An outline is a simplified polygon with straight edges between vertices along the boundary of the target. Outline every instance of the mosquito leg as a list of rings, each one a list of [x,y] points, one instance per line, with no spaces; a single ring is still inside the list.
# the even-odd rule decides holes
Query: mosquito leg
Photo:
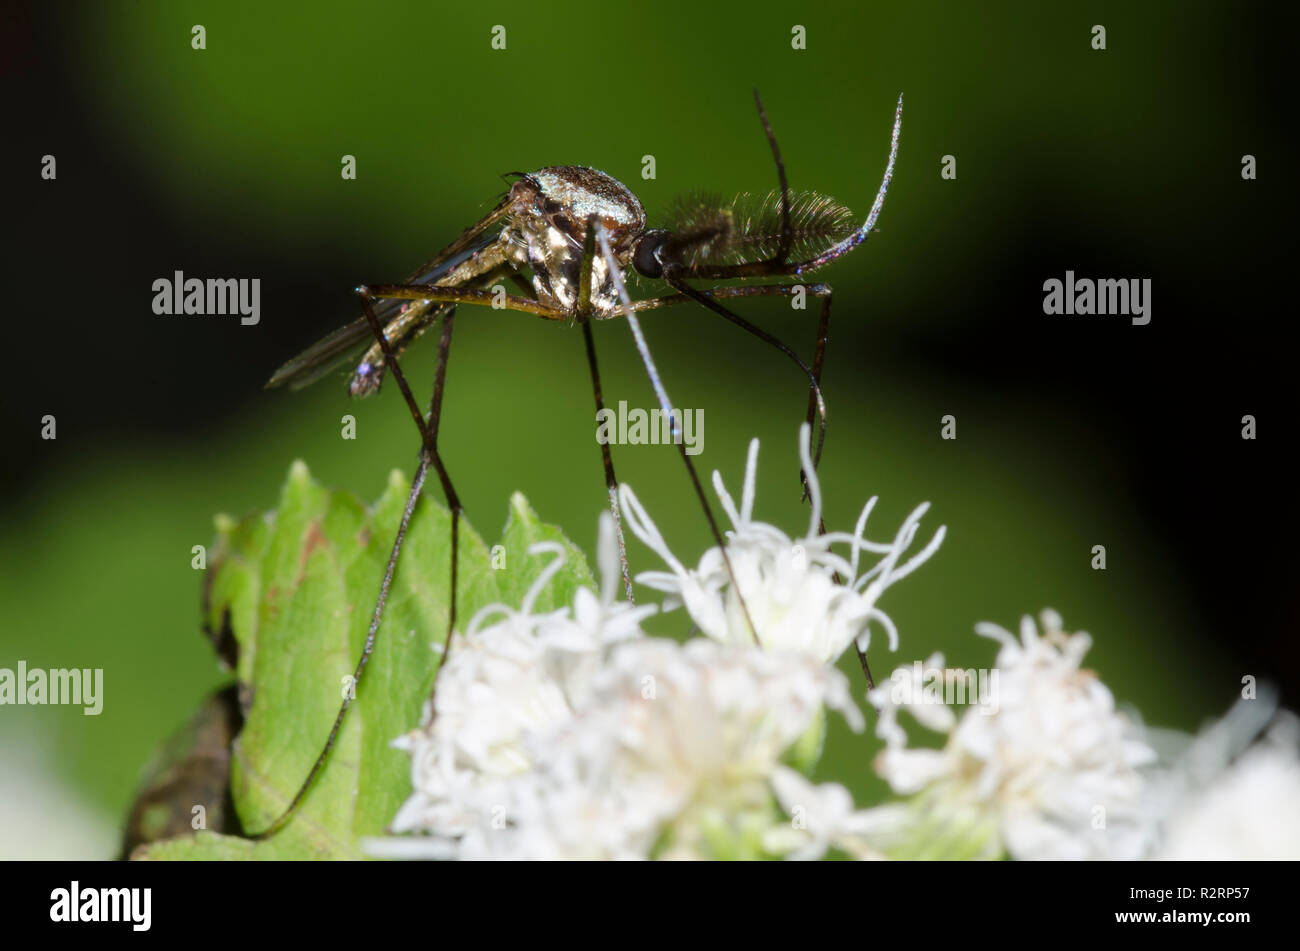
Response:
[[[387,349],[387,343],[367,303],[367,314],[378,338],[384,345],[386,358],[407,404],[421,431],[425,454],[429,457],[439,477],[451,516],[451,593],[447,637],[435,676],[434,689],[436,693],[437,679],[451,652],[457,602],[459,523],[463,508],[436,447],[454,316],[454,307],[444,318],[428,428],[426,428],[400,368]],[[374,285],[358,287],[364,302],[369,298],[430,300],[448,303],[472,303],[492,305],[496,296],[493,291],[443,287],[438,285]],[[561,308],[549,306],[532,299],[505,294],[505,308],[530,313],[547,319],[562,320],[572,316]]]
[[[421,302],[410,302],[408,306],[385,325],[384,334],[388,338],[393,356],[400,359],[406,348],[441,317],[451,305],[426,305]],[[382,348],[377,342],[371,344],[362,356],[349,383],[349,394],[354,397],[369,395],[380,388],[387,365]]]
[[[255,840],[264,840],[276,834],[289,820],[308,793],[327,760],[336,741],[345,717],[355,695],[355,688],[368,661],[383,615],[408,526],[426,479],[429,463],[428,456],[422,453],[405,505],[396,536],[392,546],[367,635],[365,647],[353,675],[352,689],[346,692],[327,739],[316,760],[288,806],[266,829],[248,837]]]
[[[819,432],[817,446],[813,456],[814,466],[819,462],[824,444],[826,425],[826,409],[817,377],[796,352],[777,338],[736,314],[719,303],[709,294],[693,288],[676,274],[666,269],[662,276],[668,284],[680,293],[706,307],[782,352],[799,366],[809,378],[812,396],[820,416]]]
[[[634,599],[633,590],[621,519],[618,497],[618,481],[614,470],[610,447],[606,441],[600,441],[601,453],[611,512],[613,516],[621,568],[627,599],[631,603]],[[605,410],[590,318],[583,316],[579,318],[583,331],[587,358],[590,370],[597,414],[598,418]]]
[[[814,386],[810,386],[808,406],[806,420],[811,428],[818,409],[818,399],[828,333],[832,295],[828,292],[822,299],[812,371]],[[808,500],[808,485],[801,472],[804,486],[803,500]],[[814,469],[818,461],[814,460]]]
[[[376,312],[392,347],[393,355],[400,359],[406,347],[437,322],[454,304],[436,302],[428,298],[417,300],[405,300],[399,308],[376,307]],[[355,368],[349,387],[349,394],[354,397],[366,396],[380,389],[386,370],[386,362],[379,342],[373,342]],[[518,275],[501,266],[476,276],[472,284],[446,285],[455,288],[480,290],[497,285],[500,279],[508,274],[518,281]],[[365,326],[367,335],[372,337],[368,319],[363,317],[360,323]],[[532,289],[524,284],[525,293]]]
[[[459,523],[463,508],[449,477],[436,452],[436,445],[440,422],[454,316],[454,308],[444,320],[440,339],[433,394],[430,411],[430,434],[433,445],[432,456],[438,471],[451,517],[450,601],[447,632],[431,692],[431,701],[436,690],[439,676],[452,650],[452,634],[455,626],[457,606]]]
[[[829,291],[822,297],[816,345],[812,370],[814,377],[820,385],[827,342],[832,299],[832,295]],[[874,689],[875,684],[865,652],[855,641],[854,645],[867,686],[868,690]],[[810,393],[806,421],[811,427],[817,407],[815,394],[810,388]],[[810,495],[806,477],[801,473],[804,488],[803,499],[807,500]],[[824,520],[819,520],[818,530],[820,535],[826,533]],[[836,573],[835,579],[838,584],[840,580]],[[818,463],[814,462],[814,470]]]
[[[824,439],[825,423],[825,408],[820,389],[821,368],[824,358],[832,292],[831,286],[821,283],[808,285],[786,284],[750,285],[699,290],[670,275],[667,281],[680,293],[633,302],[633,308],[637,311],[650,310],[692,302],[702,304],[784,352],[809,376],[810,386],[808,421],[811,426],[815,415],[820,415],[821,438]],[[717,303],[720,299],[767,296],[792,296],[801,290],[806,293],[823,299],[813,368],[809,368],[788,346]],[[820,441],[814,464],[820,459],[821,446]]]
[[[833,292],[828,285],[820,283],[811,285],[785,284],[753,285],[699,290],[691,287],[677,277],[665,271],[665,280],[680,293],[635,302],[633,306],[636,311],[654,309],[691,302],[702,304],[783,352],[799,366],[810,379],[810,414],[808,420],[812,425],[814,409],[819,415],[819,437],[814,459],[814,466],[819,462],[825,438],[826,418],[825,404],[820,389],[820,361],[824,358],[825,338],[825,326],[829,319],[829,305],[824,302],[822,312],[822,325],[819,331],[818,348],[814,363],[816,369],[809,368],[790,347],[718,303],[719,299],[762,296],[792,296],[799,291],[828,300]]]
[[[714,300],[776,296],[790,297],[800,292],[816,297],[825,297],[832,293],[830,286],[823,283],[802,284],[798,283],[757,284],[701,289],[696,289],[696,293]],[[633,309],[637,312],[699,302],[697,297],[677,293],[655,298],[642,299],[633,302]]]
[[[597,418],[601,417],[605,409],[590,316],[590,303],[595,257],[596,216],[588,217],[580,273],[577,318],[583,329],[585,349],[591,377]],[[613,464],[611,451],[607,442],[598,440],[601,449],[602,461],[619,554],[620,566],[628,602],[635,602],[618,497],[618,483]]]
[[[428,300],[437,302],[475,304],[492,307],[496,295],[489,289],[472,289],[431,284],[377,284],[357,286],[356,292],[364,298],[380,299]],[[544,304],[534,299],[513,295],[504,295],[504,309],[528,313],[550,320],[570,320],[574,316],[563,308]]]
[[[454,306],[443,318],[433,392],[427,425],[374,314],[369,299],[378,296],[389,297],[376,288],[361,294],[363,305],[377,337],[383,347],[386,360],[421,434],[423,447],[422,458],[432,464],[439,478],[451,517],[450,590],[448,624],[445,644],[435,676],[435,682],[451,651],[452,635],[456,621],[457,601],[459,522],[463,507],[445,466],[437,450],[437,444],[450,344],[455,314]],[[366,659],[374,645],[369,639],[362,657]]]
[[[623,311],[633,335],[636,347],[649,377],[662,411],[671,422],[672,437],[679,449],[696,493],[705,513],[711,532],[721,554],[730,579],[739,601],[751,635],[755,643],[759,644],[757,630],[736,578],[723,538],[683,439],[678,414],[673,413],[673,407],[659,375],[620,273],[617,262],[610,247],[607,235],[602,227],[597,226],[597,238],[623,305]]]
[[[784,284],[752,285],[696,291],[697,294],[714,301],[733,298],[768,296],[791,296],[801,287],[809,294],[822,299],[817,341],[813,365],[809,372],[811,380],[807,421],[811,425],[818,410],[824,408],[824,403],[820,402],[820,381],[825,355],[832,297],[832,290],[828,285],[819,283],[810,285]],[[698,297],[682,293],[635,302],[635,310],[649,310],[692,302],[701,302]],[[864,652],[855,646],[868,689],[874,688],[875,684]],[[805,500],[807,497],[807,484],[801,472]],[[825,533],[824,522],[819,524],[819,532]],[[815,469],[821,453],[814,461]]]
[[[439,350],[439,359],[428,425],[415,401],[408,384],[371,304],[371,295],[361,294],[362,305],[373,332],[383,351],[386,364],[396,380],[421,435],[422,449],[418,466],[390,555],[363,649],[353,674],[352,689],[345,694],[327,739],[311,769],[286,809],[264,830],[249,837],[258,840],[267,839],[283,828],[306,796],[329,757],[373,651],[411,516],[424,485],[430,463],[438,473],[451,514],[451,582],[449,616],[446,645],[439,663],[439,672],[451,647],[451,633],[455,623],[458,550],[458,527],[461,504],[436,448],[436,442],[454,311],[454,306],[444,315]]]

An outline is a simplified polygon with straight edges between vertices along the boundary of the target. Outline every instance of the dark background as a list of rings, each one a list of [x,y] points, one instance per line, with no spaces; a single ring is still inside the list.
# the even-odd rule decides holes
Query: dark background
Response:
[[[1089,663],[1150,722],[1189,730],[1228,707],[1246,675],[1277,682],[1295,707],[1297,651],[1293,366],[1294,14],[1281,5],[1180,3],[809,5],[756,2],[729,9],[692,4],[566,5],[9,3],[3,15],[7,324],[0,507],[0,666],[104,666],[108,697],[101,718],[66,709],[0,708],[0,790],[47,781],[61,793],[8,804],[14,826],[76,828],[58,803],[110,827],[122,814],[147,754],[221,678],[202,639],[190,546],[210,541],[212,515],[269,509],[292,458],[304,458],[323,482],[376,498],[391,467],[412,468],[417,438],[395,391],[349,404],[341,376],[293,396],[260,388],[281,361],[356,314],[351,286],[398,279],[483,213],[503,187],[497,173],[571,162],[604,168],[639,194],[653,223],[678,191],[768,189],[775,181],[749,92],[761,88],[794,186],[820,189],[866,214],[883,168],[895,96],[907,93],[899,169],[876,236],[819,276],[837,289],[825,384],[831,422],[823,472],[829,527],[849,528],[864,499],[879,492],[878,537],[926,498],[951,534],[938,558],[883,599],[904,635],[898,656],[873,643],[877,674],[941,648],[960,665],[988,665],[994,650],[969,634],[977,619],[1006,625],[1050,605],[1097,641]],[[590,552],[604,496],[579,333],[519,315],[464,308],[457,323],[441,442],[473,522],[495,532],[515,488]],[[796,532],[806,523],[794,487],[794,435],[806,398],[796,369],[704,311],[677,308],[642,321],[675,402],[706,409],[704,469],[720,468],[737,491],[748,438],[762,437],[758,515]],[[636,487],[683,560],[694,562],[708,537],[674,453],[661,447],[614,447],[619,474]],[[153,316],[151,282],[179,268],[192,277],[260,277],[262,321]],[[1081,276],[1152,279],[1153,321],[1042,315],[1042,281],[1071,269]],[[622,320],[596,328],[608,400],[653,405]],[[743,313],[809,355],[816,314],[754,300]],[[833,736],[831,750],[866,787],[869,756]],[[422,391],[433,369],[428,342],[405,365]],[[357,415],[359,439],[339,440],[341,414]],[[1108,571],[1089,569],[1092,545],[1107,545]],[[340,180],[341,155],[357,155],[358,180]],[[41,155],[57,156],[58,180],[40,180]],[[793,23],[808,27],[808,50],[789,48]],[[939,417],[952,413],[959,439],[939,440]],[[58,440],[40,439],[42,415],[57,416]],[[207,50],[190,49],[192,24],[207,26]],[[1107,26],[1107,50],[1090,49],[1092,24]],[[507,26],[507,50],[489,48],[492,25]],[[957,156],[957,180],[939,178],[942,155]],[[1259,439],[1240,439],[1244,414],[1257,417]],[[657,156],[658,179],[640,180],[645,153]],[[1258,159],[1258,181],[1240,178],[1245,153]],[[635,548],[634,568],[655,568],[653,555]],[[61,854],[94,854],[83,836]]]

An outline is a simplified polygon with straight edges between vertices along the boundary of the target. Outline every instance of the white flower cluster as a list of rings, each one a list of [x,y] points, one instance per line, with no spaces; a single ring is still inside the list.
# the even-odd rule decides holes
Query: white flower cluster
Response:
[[[535,615],[535,604],[562,566],[565,549],[551,542],[533,546],[533,555],[552,557],[516,610],[499,604],[478,613],[453,644],[420,726],[393,744],[410,753],[413,792],[390,825],[393,835],[367,843],[377,856],[468,859],[819,858],[834,850],[855,858],[1127,859],[1300,857],[1300,720],[1276,716],[1273,701],[1244,702],[1196,739],[1182,739],[1183,755],[1157,763],[1156,734],[1119,712],[1109,689],[1081,664],[1092,642],[1086,633],[1067,634],[1054,611],[1022,622],[1019,637],[988,623],[975,630],[1001,644],[988,676],[945,668],[942,654],[900,669],[869,694],[883,746],[874,766],[901,799],[860,811],[839,783],[814,784],[805,775],[820,753],[828,707],[861,731],[863,719],[834,663],[853,642],[865,648],[873,620],[898,644],[896,628],[876,603],[886,589],[924,563],[943,541],[944,529],[909,556],[926,505],[915,509],[889,543],[863,537],[875,499],[868,501],[852,533],[821,533],[821,490],[811,465],[808,426],[800,430],[799,451],[813,506],[808,528],[800,539],[753,519],[758,444],[751,443],[739,507],[714,473],[714,486],[732,525],[725,551],[712,547],[692,570],[677,560],[632,490],[623,486],[620,497],[629,528],[665,561],[669,571],[639,573],[637,581],[665,594],[664,609],[683,606],[706,637],[682,643],[646,635],[640,624],[658,608],[620,601],[613,519],[602,515],[598,549],[602,592],[579,589],[568,608]],[[944,739],[939,749],[911,746],[899,717],[903,710]],[[879,557],[859,575],[862,554]]]
[[[854,811],[848,791],[835,783],[815,787],[789,766],[819,754],[827,708],[840,712],[857,731],[864,725],[843,676],[829,664],[876,619],[897,639],[892,623],[874,605],[882,591],[926,560],[942,540],[942,529],[925,549],[900,565],[925,507],[916,510],[890,544],[869,542],[861,536],[875,499],[867,505],[853,534],[819,535],[821,499],[804,426],[798,444],[814,505],[809,531],[799,542],[752,518],[758,442],[751,445],[740,511],[715,473],[715,485],[734,526],[727,549],[758,632],[758,647],[717,548],[705,555],[697,572],[683,570],[630,489],[622,496],[633,530],[652,543],[674,572],[642,574],[637,580],[685,599],[693,618],[711,637],[682,644],[645,635],[639,623],[657,609],[616,601],[618,572],[611,518],[602,516],[598,556],[602,577],[602,595],[580,588],[571,609],[534,615],[534,603],[562,565],[563,549],[555,544],[534,545],[533,554],[553,556],[516,611],[500,605],[478,612],[463,637],[457,634],[420,727],[394,743],[411,754],[414,791],[389,827],[398,835],[369,843],[373,854],[393,857],[556,858],[818,857],[833,847],[859,857],[874,855],[869,834],[882,817]],[[879,563],[859,577],[858,562],[862,551],[881,554]],[[849,545],[847,559],[831,553],[832,543]]]
[[[995,836],[985,843],[995,851],[999,844],[1013,857],[1023,859],[1136,858],[1150,846],[1139,770],[1156,759],[1136,725],[1116,711],[1111,692],[1080,664],[1091,643],[1087,633],[1065,634],[1058,615],[1044,611],[1042,635],[1029,617],[1024,618],[1019,639],[991,623],[978,626],[976,631],[1001,642],[992,688],[959,717],[916,683],[916,668],[904,667],[868,695],[880,713],[877,732],[887,745],[877,758],[877,770],[899,795],[927,792],[926,807],[959,814]],[[948,735],[943,749],[910,749],[897,715],[905,709],[926,727]],[[926,666],[942,667],[942,655],[933,655]]]
[[[506,791],[496,830],[482,829],[462,840],[462,857],[631,858],[757,857],[772,830],[788,824],[775,808],[771,781],[785,753],[819,725],[823,705],[834,707],[862,726],[842,676],[807,659],[725,647],[698,639],[683,646],[663,638],[643,638],[614,649],[573,718],[556,731],[533,738],[537,766]]]
[[[976,631],[1002,644],[985,690],[958,716],[923,672],[949,684],[973,679],[968,672],[943,670],[943,655],[933,654],[924,666],[902,667],[868,695],[879,714],[877,733],[886,745],[874,764],[896,793],[910,797],[893,825],[876,836],[876,845],[890,855],[994,858],[1004,854],[1028,860],[1300,858],[1300,722],[1287,713],[1276,717],[1272,697],[1240,701],[1234,711],[1193,740],[1170,733],[1160,739],[1187,746],[1182,755],[1157,757],[1152,733],[1116,709],[1111,691],[1080,664],[1092,643],[1087,633],[1066,634],[1055,611],[1042,612],[1042,633],[1030,618],[1023,618],[1019,639],[996,625],[980,624]],[[910,748],[899,719],[901,710],[946,739],[941,749]],[[1262,742],[1250,744],[1269,722],[1273,725]]]

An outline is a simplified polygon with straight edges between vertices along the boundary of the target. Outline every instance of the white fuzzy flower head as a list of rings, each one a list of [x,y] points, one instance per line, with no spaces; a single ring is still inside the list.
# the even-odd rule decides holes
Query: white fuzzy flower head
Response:
[[[527,739],[550,732],[569,719],[611,644],[641,635],[640,621],[657,609],[616,600],[618,574],[612,520],[607,513],[601,519],[598,559],[602,568],[602,592],[599,597],[587,588],[578,589],[573,607],[541,615],[531,613],[537,599],[563,565],[566,552],[557,542],[533,544],[529,554],[553,557],[529,589],[518,611],[502,604],[485,607],[472,618],[464,635],[454,634],[450,654],[439,676],[433,701],[425,705],[421,726],[392,744],[411,753],[414,792],[390,825],[394,832],[417,830],[437,832],[437,840],[380,843],[376,853],[439,856],[455,851],[453,843],[481,823],[485,804],[489,810],[504,782],[530,769],[534,761]]]
[[[837,708],[859,729],[862,716],[852,704],[844,676],[806,657],[717,644],[700,638],[681,645],[664,637],[629,640],[613,650],[577,714],[556,731],[533,737],[536,767],[513,781],[506,793],[505,827],[467,837],[460,855],[467,858],[623,859],[746,858],[767,854],[773,831],[787,824],[777,811],[772,785],[785,769],[782,757],[811,730],[819,728],[823,707]],[[803,842],[777,842],[784,852]]]
[[[1156,758],[1134,723],[1116,711],[1112,694],[1092,673],[1079,667],[1091,643],[1086,633],[1064,634],[1059,615],[1043,612],[1043,635],[1026,616],[1019,639],[996,625],[980,624],[976,632],[1002,642],[995,668],[987,674],[991,689],[958,717],[932,695],[915,690],[913,669],[902,668],[868,695],[880,712],[877,731],[886,744],[875,765],[898,794],[917,794],[922,809],[966,816],[973,828],[989,832],[988,848],[1000,846],[1015,859],[1138,858],[1149,848],[1153,829],[1143,805],[1144,779],[1141,770]],[[942,750],[909,749],[897,718],[901,708],[913,712],[924,725],[948,735]],[[930,661],[942,665],[941,654]]]
[[[705,635],[725,643],[754,645],[755,641],[765,649],[807,654],[824,663],[832,663],[855,641],[864,651],[869,643],[869,624],[875,620],[889,635],[891,649],[897,649],[897,628],[876,603],[886,589],[919,567],[938,549],[946,530],[941,526],[927,545],[904,561],[929,503],[913,510],[890,542],[871,542],[862,536],[877,498],[867,501],[853,533],[820,533],[822,507],[821,490],[809,451],[810,427],[802,425],[799,435],[799,453],[812,505],[807,531],[798,539],[753,518],[759,440],[750,443],[740,507],[736,505],[716,470],[712,479],[716,493],[733,526],[727,534],[726,558],[717,546],[707,550],[696,569],[688,569],[677,559],[629,485],[620,486],[620,497],[629,528],[668,565],[669,571],[639,573],[638,582],[665,593],[664,610],[683,605]],[[876,563],[859,575],[860,558],[863,552],[881,556]],[[848,547],[847,557],[832,550],[835,545]]]

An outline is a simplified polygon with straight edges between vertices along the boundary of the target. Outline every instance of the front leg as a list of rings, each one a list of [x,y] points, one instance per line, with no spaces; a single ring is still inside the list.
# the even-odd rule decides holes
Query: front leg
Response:
[[[439,285],[376,284],[358,286],[354,291],[364,298],[377,299],[426,300],[443,303],[457,303],[474,304],[528,313],[549,320],[565,320],[573,318],[571,312],[563,308],[547,304],[534,299],[513,295],[504,295],[503,303],[495,303],[501,299],[491,289],[469,289]]]

